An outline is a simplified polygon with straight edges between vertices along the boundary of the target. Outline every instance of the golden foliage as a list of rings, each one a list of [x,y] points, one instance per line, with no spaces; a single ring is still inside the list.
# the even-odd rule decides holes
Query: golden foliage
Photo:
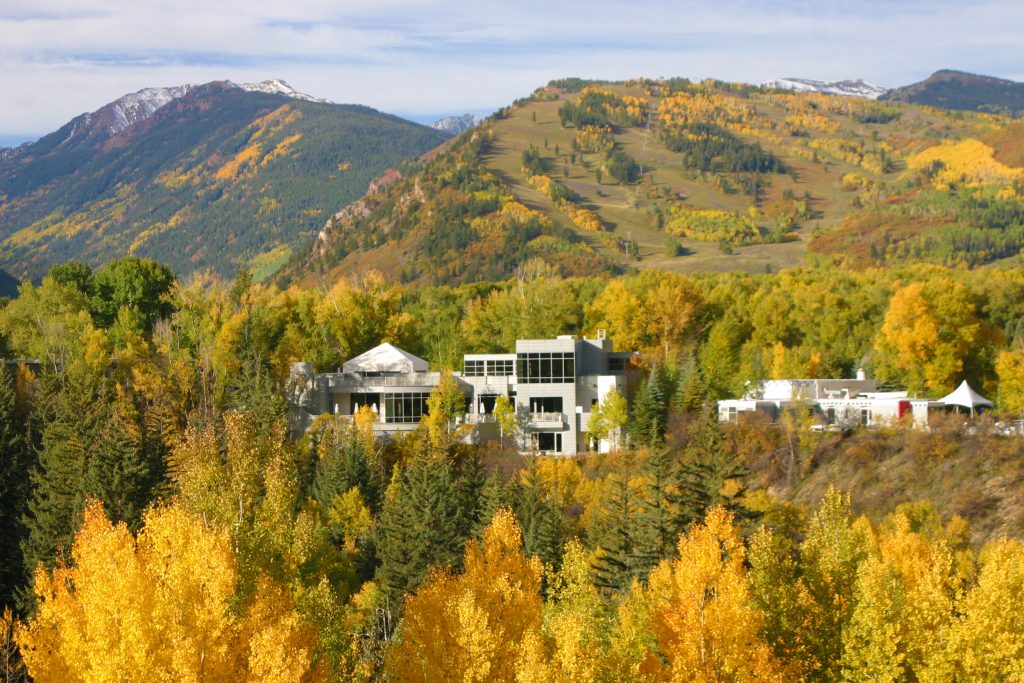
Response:
[[[297,620],[288,597],[267,582],[262,582],[253,607],[243,619],[235,615],[232,602],[238,579],[228,530],[208,527],[198,518],[173,505],[149,511],[137,540],[124,525],[109,524],[99,503],[90,502],[73,548],[74,566],[59,566],[51,574],[40,568],[36,573],[37,614],[17,635],[30,674],[38,681],[168,681],[233,680],[251,675],[267,681],[310,681],[312,636]]]
[[[940,189],[946,189],[954,185],[1011,184],[1024,178],[1024,169],[1010,167],[996,160],[993,149],[977,139],[969,138],[959,141],[947,141],[931,147],[909,157],[907,161],[908,167],[912,169],[921,169],[936,164],[941,167],[933,177],[933,184]]]
[[[465,573],[458,576],[436,571],[414,596],[408,598],[398,640],[390,655],[390,672],[396,679],[406,681],[514,681],[522,643],[540,631],[542,600],[540,596],[541,563],[536,557],[528,559],[522,554],[520,529],[510,510],[500,510],[484,533],[481,545],[472,540],[466,545]]]

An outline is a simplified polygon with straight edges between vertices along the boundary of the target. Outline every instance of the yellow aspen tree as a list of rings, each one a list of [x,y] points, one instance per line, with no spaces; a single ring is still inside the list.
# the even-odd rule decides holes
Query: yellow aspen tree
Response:
[[[730,513],[720,507],[708,512],[705,522],[680,538],[678,559],[663,562],[651,573],[647,590],[634,583],[632,593],[647,593],[646,600],[639,603],[648,613],[650,635],[656,650],[637,666],[639,675],[649,680],[736,681],[787,681],[786,671],[760,636],[765,620],[753,602],[745,568],[746,552],[742,539]],[[626,601],[624,621],[636,621],[628,612],[637,604]]]
[[[547,601],[544,607],[543,636],[533,634],[525,644],[518,666],[517,679],[519,683],[570,683],[599,680],[604,670],[609,640],[610,621],[605,602],[591,580],[590,559],[580,542],[574,539],[567,543],[561,569],[550,578]]]
[[[1024,546],[1018,540],[1000,539],[986,544],[981,553],[977,584],[958,601],[959,617],[951,629],[948,651],[958,680],[982,680],[1009,681],[1024,680]]]
[[[313,636],[299,625],[289,600],[265,582],[257,593],[254,607],[247,618],[239,619],[231,608],[238,580],[228,531],[208,528],[202,520],[174,506],[149,511],[137,540],[122,523],[116,526],[107,522],[100,504],[92,500],[85,511],[84,521],[73,547],[74,566],[59,566],[51,574],[41,569],[36,574],[37,615],[16,634],[30,673],[36,681],[193,681],[236,680],[254,675],[261,681],[309,681]]]
[[[388,658],[388,672],[397,681],[514,681],[522,644],[540,633],[542,599],[540,595],[541,565],[537,557],[527,558],[523,555],[521,531],[510,510],[501,509],[484,532],[482,543],[471,541],[466,545],[465,572],[462,576],[436,571],[415,595],[408,598],[396,642]]]
[[[842,661],[844,681],[949,681],[948,664],[942,656],[952,617],[954,590],[953,558],[946,544],[940,541],[931,542],[911,530],[909,521],[904,514],[896,514],[889,520],[892,528],[879,534],[878,551],[863,561],[859,567],[855,595],[856,605],[844,637],[845,650]]]
[[[1024,349],[1014,349],[1000,352],[995,368],[999,379],[999,401],[1000,407],[1006,410],[1024,413]]]

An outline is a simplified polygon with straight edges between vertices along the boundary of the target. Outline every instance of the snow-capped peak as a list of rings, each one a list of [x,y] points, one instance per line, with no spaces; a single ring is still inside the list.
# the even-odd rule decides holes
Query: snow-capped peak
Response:
[[[445,117],[428,124],[428,126],[435,129],[453,136],[457,135],[480,124],[485,119],[472,114],[468,113],[460,116],[451,116]]]
[[[192,83],[184,85],[164,88],[158,87],[150,87],[123,96],[109,105],[112,118],[107,128],[110,135],[115,135],[129,126],[151,116],[154,112],[173,100],[182,97],[195,87]]]
[[[808,79],[794,78],[780,78],[767,81],[763,84],[765,87],[804,92],[818,92],[829,94],[876,99],[888,91],[889,89],[860,79],[825,82]]]
[[[244,83],[237,86],[245,91],[254,92],[258,92],[268,94],[277,94],[301,100],[323,103],[331,103],[330,100],[319,98],[297,91],[281,79],[270,79],[255,83]]]

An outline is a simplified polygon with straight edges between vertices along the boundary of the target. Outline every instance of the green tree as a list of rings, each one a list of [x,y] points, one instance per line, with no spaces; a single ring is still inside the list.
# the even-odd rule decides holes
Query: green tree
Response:
[[[659,368],[653,368],[647,379],[637,391],[633,401],[631,435],[634,443],[640,446],[655,446],[661,443],[664,438],[666,415],[666,405],[661,375]]]
[[[116,321],[120,308],[127,308],[139,317],[144,330],[150,330],[157,319],[168,316],[172,309],[169,293],[175,277],[169,268],[151,259],[140,259],[130,255],[109,262],[94,274],[94,292],[92,296],[92,311],[97,324],[102,327],[109,327]]]
[[[20,545],[25,536],[24,516],[29,495],[29,473],[32,466],[33,456],[28,416],[22,413],[17,404],[13,378],[7,368],[0,368],[0,605],[8,607],[14,605],[14,591],[23,584],[26,577]]]
[[[405,470],[396,469],[385,495],[380,521],[378,548],[381,563],[377,571],[377,577],[388,595],[396,599],[420,586],[432,566],[457,567],[461,559],[463,545],[467,536],[464,532],[465,516],[459,506],[460,500],[458,485],[448,461],[444,458],[418,455]]]
[[[599,442],[603,440],[609,440],[613,449],[619,446],[622,428],[627,424],[629,416],[628,409],[628,404],[625,398],[613,387],[605,395],[597,405],[592,409],[589,424],[589,435],[592,440]]]

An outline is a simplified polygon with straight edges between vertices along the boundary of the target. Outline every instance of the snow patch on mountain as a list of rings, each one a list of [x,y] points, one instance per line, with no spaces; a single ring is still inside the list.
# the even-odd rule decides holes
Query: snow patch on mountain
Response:
[[[126,128],[149,117],[156,111],[170,102],[187,94],[196,85],[190,84],[165,88],[155,87],[146,88],[123,96],[109,105],[112,119],[107,127],[110,135],[115,135]],[[84,125],[88,125],[91,121],[91,116],[87,115]]]
[[[317,98],[307,94],[297,91],[281,79],[270,79],[255,83],[233,84],[245,91],[284,95],[296,99],[321,103],[332,103],[329,99]]]
[[[455,136],[482,123],[484,118],[468,113],[460,116],[448,116],[428,124],[428,126],[445,133],[451,136]]]
[[[886,93],[889,89],[866,81],[862,79],[834,81],[828,82],[797,78],[781,78],[769,80],[763,83],[764,87],[802,92],[818,92],[828,94],[875,99]]]

